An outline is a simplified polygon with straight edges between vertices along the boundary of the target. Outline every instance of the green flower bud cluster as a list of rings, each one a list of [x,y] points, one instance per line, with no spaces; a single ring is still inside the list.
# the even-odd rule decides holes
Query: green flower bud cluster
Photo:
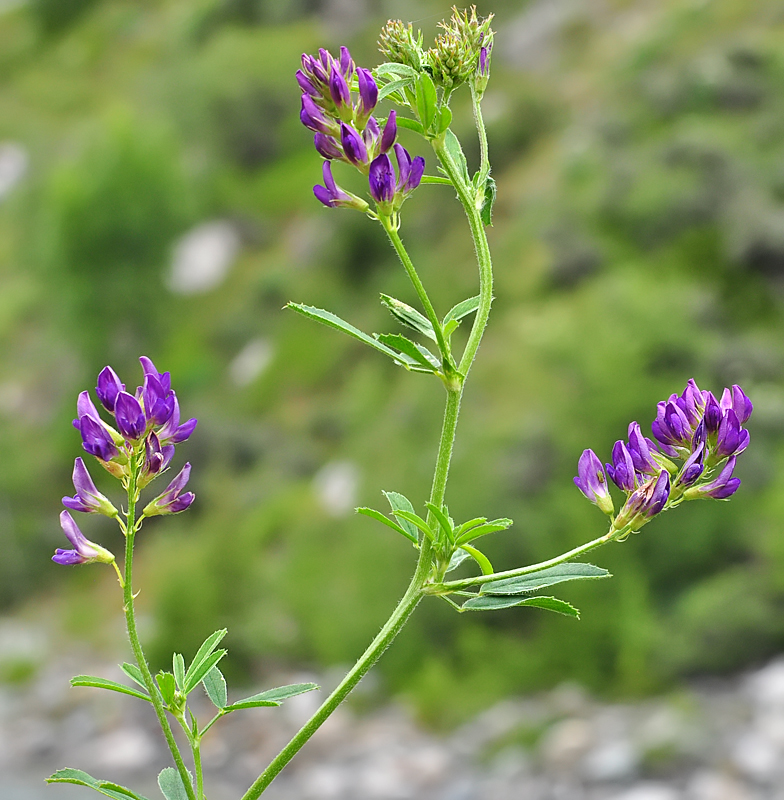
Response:
[[[476,7],[472,6],[470,10],[459,11],[455,6],[450,21],[438,24],[444,31],[436,38],[435,47],[426,52],[427,60],[434,82],[450,90],[471,79],[476,75],[482,49],[487,53],[492,46],[493,32],[490,26],[493,14],[483,20],[477,16]]]
[[[421,31],[414,35],[412,24],[405,25],[401,20],[389,20],[380,33],[378,43],[379,50],[391,62],[407,65],[418,71],[422,70],[425,56],[422,45],[423,39]]]

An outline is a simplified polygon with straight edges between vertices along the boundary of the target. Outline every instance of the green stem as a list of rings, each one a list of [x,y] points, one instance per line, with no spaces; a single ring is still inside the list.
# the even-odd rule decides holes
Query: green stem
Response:
[[[551,559],[528,566],[490,574],[470,577],[465,579],[447,582],[433,587],[435,593],[439,593],[443,590],[454,591],[478,584],[501,579],[516,577],[536,572],[546,568],[559,565],[614,540],[617,536],[617,531],[611,529],[607,534]]]
[[[487,324],[493,297],[492,293],[493,287],[492,262],[484,226],[474,200],[458,169],[441,138],[433,140],[432,144],[435,152],[455,188],[468,220],[475,248],[480,278],[480,302],[469,337],[458,368],[465,379],[473,363]]]
[[[141,645],[136,626],[132,580],[134,538],[136,533],[135,508],[137,498],[136,475],[136,463],[131,463],[131,476],[128,488],[128,510],[126,516],[125,583],[124,588],[124,606],[128,635],[135,658],[142,675],[143,681],[151,700],[161,728],[186,791],[188,800],[196,800],[187,770],[174,737],[162,702],[152,676]]]
[[[198,800],[204,800],[203,775],[200,750],[200,741],[198,738],[194,738],[191,745],[194,762],[194,767],[196,775],[197,785],[197,796]]]
[[[476,196],[475,204],[483,202],[486,180],[490,173],[490,168],[488,142],[481,107],[481,100],[477,94],[475,89],[472,84],[471,88],[472,102],[474,118],[479,138],[480,150],[480,178],[477,183]]]
[[[379,218],[418,295],[427,316],[433,328],[443,360],[449,359],[449,350],[443,335],[443,330],[439,319],[407,251],[404,246],[396,226],[391,217],[381,216]]]

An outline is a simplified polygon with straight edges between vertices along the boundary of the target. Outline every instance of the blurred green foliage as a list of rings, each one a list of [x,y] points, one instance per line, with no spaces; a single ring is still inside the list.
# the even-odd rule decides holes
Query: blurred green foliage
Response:
[[[288,299],[328,308],[366,330],[395,329],[376,297],[383,291],[412,303],[412,292],[380,230],[358,215],[321,208],[310,194],[320,163],[298,118],[299,97],[293,78],[301,52],[348,43],[360,63],[375,64],[374,37],[386,16],[418,17],[429,34],[447,7],[392,2],[338,6],[313,2],[268,3],[245,0],[37,1],[0,11],[0,140],[21,143],[29,157],[29,172],[0,202],[0,537],[0,600],[6,608],[75,577],[47,560],[61,538],[56,515],[80,443],[70,424],[75,398],[108,362],[132,385],[141,352],[172,372],[186,416],[197,415],[201,424],[178,458],[192,461],[197,503],[186,516],[148,523],[140,544],[140,604],[156,618],[154,658],[192,651],[208,631],[228,624],[232,668],[238,673],[283,662],[325,665],[353,662],[400,596],[415,560],[406,543],[364,517],[329,516],[313,488],[324,465],[349,462],[359,477],[355,504],[379,506],[382,488],[403,492],[421,507],[428,493],[443,398],[437,382],[406,373],[355,343],[280,310]],[[613,581],[567,588],[565,596],[584,611],[581,623],[522,609],[464,619],[436,601],[424,603],[379,668],[389,689],[409,695],[426,718],[449,725],[496,697],[574,678],[607,695],[641,694],[689,673],[737,669],[784,646],[784,230],[784,14],[776,0],[721,0],[566,4],[558,25],[534,25],[543,5],[500,0],[494,5],[499,33],[486,107],[499,196],[492,231],[499,298],[466,395],[448,498],[454,518],[511,516],[517,525],[492,543],[489,553],[497,568],[551,556],[603,532],[604,520],[571,484],[578,456],[587,446],[606,456],[632,418],[647,426],[658,402],[694,376],[705,389],[741,382],[755,403],[751,447],[738,466],[743,486],[731,503],[690,503],[593,559],[615,573]],[[476,292],[472,249],[458,205],[443,186],[424,186],[407,205],[402,232],[440,310]],[[230,221],[242,240],[242,251],[223,283],[201,294],[174,294],[166,278],[175,241],[197,223],[217,219]],[[256,378],[238,378],[237,356],[256,341],[272,358]],[[454,122],[471,162],[478,159],[466,99],[457,97]],[[112,576],[93,568],[81,588],[103,599]],[[84,528],[113,550],[121,547],[110,527],[89,519]]]

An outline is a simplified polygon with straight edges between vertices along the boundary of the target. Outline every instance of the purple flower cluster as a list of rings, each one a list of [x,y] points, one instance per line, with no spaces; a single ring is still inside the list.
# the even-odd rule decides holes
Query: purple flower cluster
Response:
[[[752,414],[753,404],[738,385],[725,389],[719,401],[711,392],[701,390],[692,378],[681,395],[674,394],[658,404],[656,418],[652,424],[653,440],[644,436],[637,422],[631,422],[628,431],[628,442],[618,440],[612,448],[612,462],[603,466],[592,450],[585,450],[580,459],[575,483],[583,494],[610,516],[614,510],[606,475],[627,495],[625,503],[612,523],[615,530],[635,530],[661,511],[682,501],[701,498],[726,499],[735,493],[741,481],[733,476],[737,456],[749,445],[749,432],[742,427]]]
[[[302,91],[300,119],[305,126],[314,132],[314,146],[326,161],[323,168],[324,186],[314,186],[314,195],[327,207],[348,207],[367,212],[368,203],[337,186],[331,172],[331,161],[340,160],[353,165],[369,177],[370,194],[386,213],[397,210],[410,192],[419,185],[424,171],[424,159],[417,157],[413,159],[403,147],[395,144],[397,133],[396,113],[391,111],[383,127],[372,115],[378,101],[378,88],[370,71],[356,66],[346,47],[341,47],[338,59],[322,48],[317,56],[302,54],[302,67],[295,75]],[[397,180],[388,153],[394,147],[398,166]],[[351,96],[356,81],[357,99]]]
[[[96,394],[103,407],[114,419],[114,426],[103,420],[87,391],[80,393],[77,402],[77,417],[72,424],[81,433],[83,449],[95,457],[106,470],[129,487],[133,477],[136,490],[141,489],[167,468],[174,454],[175,445],[188,439],[197,425],[197,420],[193,418],[181,424],[179,404],[168,372],[160,373],[148,357],[140,357],[144,378],[134,394],[130,394],[113,369],[107,365],[98,376]],[[85,513],[98,513],[113,518],[118,518],[118,510],[96,487],[82,459],[77,457],[74,464],[73,479],[75,496],[63,498],[63,504],[70,510]],[[62,528],[75,549],[66,551],[58,550],[53,560],[61,564],[87,563],[93,561],[106,561],[108,551],[88,541],[81,532],[69,513],[63,512],[60,519]],[[186,464],[162,495],[148,505],[148,516],[183,512],[194,501],[194,493],[183,491],[190,473],[190,465]]]

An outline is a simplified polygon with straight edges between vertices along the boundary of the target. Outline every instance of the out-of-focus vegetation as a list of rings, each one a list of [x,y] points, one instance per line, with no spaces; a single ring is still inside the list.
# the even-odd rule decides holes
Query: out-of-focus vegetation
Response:
[[[61,539],[56,516],[80,442],[70,424],[76,397],[108,362],[133,386],[142,352],[172,372],[185,414],[200,417],[200,427],[178,456],[192,461],[197,502],[188,514],[146,525],[140,549],[140,603],[155,619],[155,658],[193,650],[207,632],[227,623],[234,670],[260,663],[344,664],[360,653],[403,591],[415,558],[405,541],[345,507],[382,503],[381,489],[401,491],[421,507],[429,487],[443,400],[438,382],[406,373],[362,346],[280,309],[289,298],[328,308],[367,330],[395,329],[376,297],[382,291],[412,302],[414,296],[380,229],[354,212],[324,209],[310,193],[321,172],[310,137],[298,122],[299,95],[293,77],[301,52],[348,43],[358,63],[378,64],[374,38],[385,17],[418,17],[428,36],[449,9],[434,2],[276,2],[261,0],[31,0],[0,5],[0,139],[25,148],[28,171],[0,202],[0,600],[7,609],[42,591],[76,597],[67,626],[84,636],[120,603],[110,570],[58,568],[48,558]],[[406,692],[429,719],[456,720],[490,698],[573,678],[609,695],[645,692],[687,674],[736,669],[784,646],[784,29],[784,11],[777,0],[691,0],[523,3],[500,0],[479,10],[496,12],[498,35],[486,110],[499,196],[491,238],[498,277],[494,313],[467,392],[447,500],[454,518],[511,516],[517,523],[487,550],[497,567],[546,558],[602,533],[605,520],[572,486],[578,455],[588,446],[605,456],[633,418],[648,426],[657,403],[694,376],[704,389],[740,382],[755,403],[751,446],[738,465],[743,487],[730,503],[691,503],[594,556],[615,578],[566,591],[584,613],[581,623],[527,610],[460,618],[444,604],[426,602],[379,667],[389,690]],[[423,186],[405,207],[403,233],[441,311],[476,291],[475,264],[459,206],[443,186]],[[171,251],[179,237],[209,219],[229,222],[242,247],[226,278],[209,291],[187,294],[170,291]],[[466,98],[455,101],[455,128],[477,161]],[[87,532],[118,553],[121,545],[109,523],[88,519]],[[434,168],[433,156],[412,138],[407,143]]]

